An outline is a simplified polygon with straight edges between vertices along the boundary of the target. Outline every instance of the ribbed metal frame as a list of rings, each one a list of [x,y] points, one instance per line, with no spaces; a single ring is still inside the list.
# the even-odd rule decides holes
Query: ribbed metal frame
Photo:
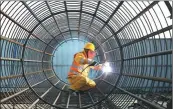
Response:
[[[171,96],[172,86],[172,71],[171,73],[172,63],[171,58],[172,52],[172,42],[171,38],[172,23],[168,22],[172,17],[171,13],[170,16],[166,16],[164,11],[172,13],[171,6],[170,1],[161,1],[163,2],[154,1],[150,2],[146,1],[143,2],[139,1],[128,2],[120,1],[1,1],[1,8],[0,12],[1,16],[1,43],[0,64],[2,67],[0,68],[1,74],[0,80],[1,84],[1,108],[55,108],[90,108],[107,109],[135,107],[136,102],[138,107],[142,108],[157,109],[163,109],[167,108],[166,104],[170,102],[172,95]],[[53,68],[52,60],[54,55],[54,51],[62,44],[69,40],[77,40],[75,39],[93,42],[96,46],[97,55],[101,63],[106,60],[111,63],[113,70],[111,74],[104,74],[95,80],[97,84],[97,88],[90,90],[87,94],[74,96],[69,93],[65,90],[68,85],[59,78]],[[168,9],[162,9],[166,7]],[[161,12],[158,14],[158,10]]]

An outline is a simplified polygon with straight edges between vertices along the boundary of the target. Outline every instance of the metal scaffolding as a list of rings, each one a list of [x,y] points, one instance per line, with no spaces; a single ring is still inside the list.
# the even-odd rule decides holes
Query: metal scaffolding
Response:
[[[62,109],[66,108],[73,109],[79,108],[98,109],[171,109],[172,95],[172,60],[172,23],[172,6],[171,1],[98,1],[1,1],[1,8],[0,12],[1,16],[0,53],[0,81],[1,85],[0,98],[1,102],[0,107],[2,109]],[[86,94],[80,94],[77,96],[72,95],[65,89],[69,86],[57,75],[52,63],[54,57],[54,53],[58,46],[60,46],[70,40],[77,40],[75,39],[93,42],[96,46],[97,57],[98,57],[101,63],[106,60],[111,63],[113,70],[110,74],[103,74],[93,81],[97,82],[97,87],[91,90]]]

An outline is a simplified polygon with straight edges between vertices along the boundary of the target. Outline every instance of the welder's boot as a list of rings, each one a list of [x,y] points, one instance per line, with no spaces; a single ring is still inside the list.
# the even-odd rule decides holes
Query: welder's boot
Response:
[[[78,92],[72,89],[69,89],[69,93],[72,95],[77,96],[77,94]]]

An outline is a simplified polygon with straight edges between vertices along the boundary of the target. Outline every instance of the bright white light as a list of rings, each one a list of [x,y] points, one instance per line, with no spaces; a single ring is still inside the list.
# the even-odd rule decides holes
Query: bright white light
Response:
[[[109,63],[107,62],[105,62],[102,68],[102,71],[106,73],[108,73],[112,71],[112,68],[111,68]]]
[[[107,62],[105,62],[104,64],[105,66],[109,66],[111,65]]]

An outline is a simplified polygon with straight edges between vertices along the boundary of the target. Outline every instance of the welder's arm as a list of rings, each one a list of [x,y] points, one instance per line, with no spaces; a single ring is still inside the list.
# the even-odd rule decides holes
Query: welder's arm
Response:
[[[96,66],[92,66],[89,68],[96,70],[101,70],[102,68],[102,64],[100,64]]]
[[[93,60],[90,60],[86,58],[82,55],[81,54],[77,54],[75,57],[75,61],[80,64],[84,65],[85,64],[92,64],[93,62]]]

